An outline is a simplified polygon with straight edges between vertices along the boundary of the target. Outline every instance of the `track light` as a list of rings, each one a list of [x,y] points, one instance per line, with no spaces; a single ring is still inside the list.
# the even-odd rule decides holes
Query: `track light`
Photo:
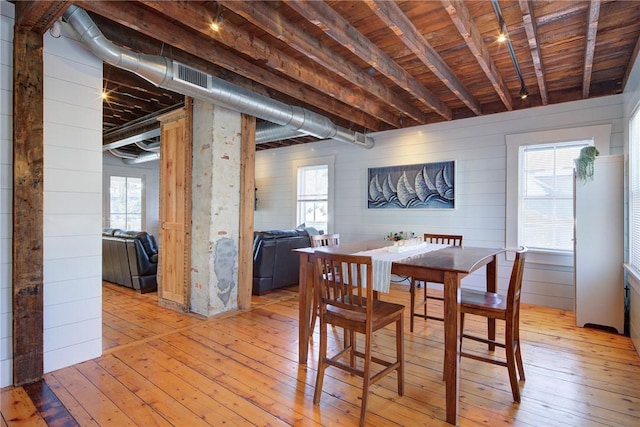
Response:
[[[497,40],[500,43],[504,43],[507,39],[506,35],[505,35],[504,31],[501,30],[498,35]]]
[[[220,30],[223,19],[222,12],[220,8],[220,6],[216,1],[216,13],[215,17],[211,23],[210,28],[214,31],[218,32]]]
[[[220,15],[210,24],[210,28],[216,32],[220,30],[223,19],[222,15]]]
[[[525,86],[523,85],[520,90],[519,95],[521,99],[521,100],[525,100],[528,96],[528,92]]]

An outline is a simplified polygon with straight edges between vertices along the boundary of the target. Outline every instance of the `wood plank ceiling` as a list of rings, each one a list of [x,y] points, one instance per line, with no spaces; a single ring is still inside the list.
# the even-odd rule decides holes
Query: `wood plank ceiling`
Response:
[[[434,1],[264,1],[96,1],[74,2],[89,12],[108,39],[131,50],[166,56],[264,95],[320,113],[342,127],[365,133],[458,119],[621,93],[638,50],[640,31],[640,1],[532,1],[528,0]],[[104,65],[104,86],[109,95],[103,106],[105,135],[158,111],[181,104],[182,96],[159,88],[126,71]],[[301,137],[257,145],[258,150],[308,142],[315,138]],[[496,41],[502,26],[510,44]],[[220,22],[220,30],[211,29],[211,22]],[[526,100],[519,96],[527,91]]]

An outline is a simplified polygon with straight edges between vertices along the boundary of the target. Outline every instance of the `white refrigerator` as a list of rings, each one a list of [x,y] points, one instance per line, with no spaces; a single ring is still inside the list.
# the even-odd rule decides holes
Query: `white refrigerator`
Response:
[[[616,329],[619,334],[624,333],[624,283],[623,262],[624,216],[623,193],[624,165],[622,155],[614,156],[599,156],[595,159],[593,180],[587,179],[587,182],[575,179],[575,198],[574,205],[575,227],[574,245],[575,267],[574,274],[576,323],[581,327],[586,325],[603,326]]]

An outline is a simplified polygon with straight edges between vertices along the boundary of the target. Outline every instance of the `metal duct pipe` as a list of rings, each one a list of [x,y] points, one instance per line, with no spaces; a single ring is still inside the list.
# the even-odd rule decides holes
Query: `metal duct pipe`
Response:
[[[71,5],[62,16],[66,20],[96,56],[115,66],[135,73],[156,85],[168,89],[272,122],[282,126],[287,126],[321,139],[331,138],[343,142],[352,143],[371,149],[374,143],[371,137],[339,127],[326,117],[297,106],[291,106],[245,89],[208,74],[165,57],[136,53],[117,46],[106,38],[85,11],[77,6]]]
[[[134,143],[137,146],[141,149],[146,151],[153,152],[159,152],[160,150],[160,142],[158,141],[151,142],[143,141],[138,141]]]
[[[156,152],[149,152],[147,153],[141,154],[132,159],[125,158],[123,161],[126,164],[135,164],[142,163],[150,161],[158,160],[160,157],[160,153]]]
[[[307,133],[292,129],[288,127],[282,126],[269,122],[261,122],[256,127],[256,136],[255,134],[256,144],[278,141],[308,135]]]

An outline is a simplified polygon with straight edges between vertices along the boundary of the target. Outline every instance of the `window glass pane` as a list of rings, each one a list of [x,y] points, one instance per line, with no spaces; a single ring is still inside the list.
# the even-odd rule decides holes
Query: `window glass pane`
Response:
[[[569,143],[547,144],[542,145],[528,146],[522,148],[522,165],[521,200],[520,243],[531,248],[568,251],[573,250],[573,179],[574,161],[583,147],[589,145],[591,141],[577,141]]]
[[[140,214],[142,211],[142,184],[141,179],[137,178],[127,178],[127,212]]]
[[[118,228],[128,230],[142,230],[143,198],[143,187],[141,178],[112,176],[110,179],[110,186],[109,205],[110,207],[109,224],[111,228]]]
[[[110,216],[110,228],[126,229],[126,215],[124,214],[116,214],[112,213]]]
[[[630,119],[629,146],[629,174],[630,178],[629,185],[629,215],[630,219],[629,230],[629,262],[636,272],[640,272],[640,115],[640,110],[636,110]]]
[[[317,166],[302,167],[298,169],[297,198],[297,219],[298,223],[304,223],[308,226],[317,228],[319,230],[327,230],[328,224],[328,165],[315,165]]]

